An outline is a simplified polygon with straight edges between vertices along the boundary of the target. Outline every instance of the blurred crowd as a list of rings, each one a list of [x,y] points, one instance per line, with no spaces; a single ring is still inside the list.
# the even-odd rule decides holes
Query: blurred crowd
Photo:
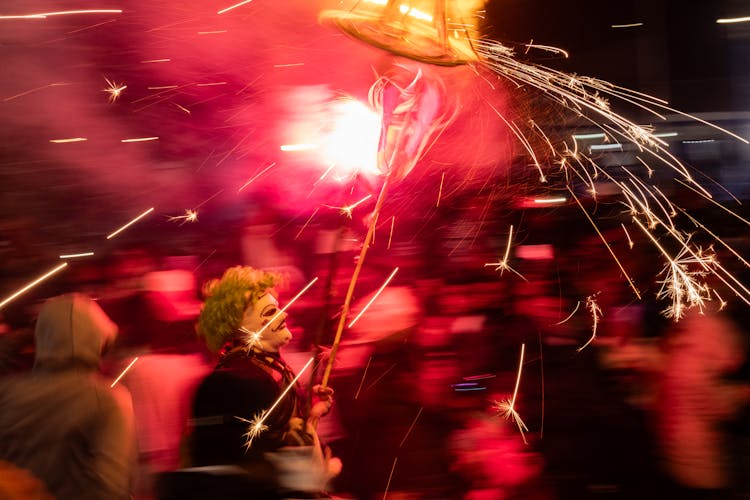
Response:
[[[666,319],[654,297],[656,266],[651,252],[637,248],[626,264],[642,294],[640,301],[597,237],[566,225],[567,212],[546,211],[523,221],[529,233],[517,233],[507,260],[503,261],[509,219],[475,224],[457,215],[399,230],[414,236],[389,239],[386,227],[380,230],[358,277],[350,319],[367,309],[343,334],[330,381],[337,397],[330,416],[322,423],[318,433],[344,465],[329,489],[336,498],[354,498],[503,500],[517,498],[547,500],[598,498],[749,498],[750,390],[746,311],[731,302],[720,312],[718,300],[676,322]],[[72,262],[65,274],[0,309],[0,370],[5,380],[30,372],[35,362],[35,318],[44,299],[62,292],[78,292],[92,297],[120,331],[100,365],[101,372],[112,381],[137,357],[118,383],[131,394],[136,454],[131,489],[136,499],[155,499],[154,483],[159,474],[182,467],[183,441],[195,388],[217,362],[194,331],[205,281],[238,264],[278,272],[286,278],[280,292],[282,305],[316,276],[320,280],[290,308],[288,324],[295,336],[284,356],[298,370],[313,351],[328,350],[360,249],[358,220],[289,224],[271,207],[264,207],[233,226],[187,248],[165,247],[146,239],[127,242],[104,256]],[[43,263],[18,228],[3,249],[3,276],[14,284],[40,273]],[[0,498],[37,498],[25,479],[6,462],[0,470]],[[610,245],[624,244],[622,233],[606,233]],[[397,266],[399,272],[381,292],[380,287]]]

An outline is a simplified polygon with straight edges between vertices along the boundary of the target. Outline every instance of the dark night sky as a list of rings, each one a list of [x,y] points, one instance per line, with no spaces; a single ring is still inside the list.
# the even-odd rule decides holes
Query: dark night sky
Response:
[[[542,0],[494,0],[487,4],[488,18],[493,20],[490,35],[501,41],[527,43],[531,37],[535,43],[558,46],[570,51],[570,59],[543,62],[560,69],[596,77],[653,94],[667,99],[678,108],[694,112],[746,110],[750,107],[747,91],[750,71],[746,62],[750,54],[750,29],[746,24],[716,24],[716,18],[748,16],[747,2],[728,0],[689,2],[674,0],[635,0],[615,2],[580,0],[553,2]],[[611,25],[637,23],[644,25],[631,28],[612,28]]]

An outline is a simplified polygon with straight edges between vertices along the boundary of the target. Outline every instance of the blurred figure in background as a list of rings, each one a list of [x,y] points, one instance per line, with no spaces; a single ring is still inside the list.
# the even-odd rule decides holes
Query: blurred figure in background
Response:
[[[5,379],[0,384],[0,458],[29,471],[44,482],[50,493],[59,499],[129,499],[135,464],[134,456],[135,444],[132,403],[128,391],[122,386],[113,387],[97,373],[102,354],[114,341],[118,329],[95,302],[83,295],[69,294],[48,299],[40,311],[35,330],[36,352],[34,368],[31,374]]]
[[[656,401],[656,416],[660,456],[665,473],[672,484],[668,492],[673,498],[692,499],[728,499],[731,486],[731,475],[728,436],[725,425],[736,417],[740,409],[750,399],[750,386],[733,382],[727,378],[741,366],[745,359],[745,351],[740,330],[723,313],[692,310],[669,329],[664,344],[664,359],[659,396]]]
[[[292,289],[300,289],[304,284],[304,276],[298,262],[298,257],[292,246],[284,244],[293,238],[294,234],[288,234],[290,230],[285,223],[285,215],[274,203],[270,195],[263,193],[254,193],[257,198],[248,208],[240,229],[239,242],[243,265],[276,273],[284,277],[286,284]]]
[[[420,310],[418,300],[411,288],[395,284],[386,288],[343,338],[336,357],[332,376],[337,388],[337,415],[345,436],[334,445],[345,461],[342,476],[336,479],[338,488],[362,500],[383,497],[392,463],[398,451],[398,444],[420,407],[413,402],[405,381],[411,377],[405,343],[419,321]],[[373,292],[355,301],[352,307],[351,318],[355,318],[377,293]],[[402,487],[403,483],[398,477],[390,489],[392,493]]]
[[[465,500],[498,500],[517,499],[549,500],[556,498],[542,477],[543,461],[541,454],[525,444],[514,423],[499,416],[491,416],[485,411],[478,411],[466,418],[463,428],[453,432],[450,441],[450,448],[453,458],[452,469],[461,476],[465,484],[461,498]]]
[[[208,353],[202,341],[196,336],[194,323],[200,311],[195,279],[190,269],[195,267],[194,259],[187,256],[165,258],[159,270],[148,273],[144,278],[144,295],[149,325],[140,321],[140,326],[150,332],[148,343],[139,354],[138,361],[123,379],[133,398],[138,443],[139,469],[135,495],[148,498],[153,494],[153,481],[156,474],[180,468],[180,446],[190,412],[190,406],[197,385],[211,370]]]
[[[102,308],[120,328],[116,344],[113,348],[115,357],[129,356],[138,353],[149,341],[153,332],[148,329],[151,325],[148,307],[145,296],[145,277],[157,267],[155,251],[150,244],[134,242],[116,250],[102,263],[103,283],[99,286],[97,299]]]

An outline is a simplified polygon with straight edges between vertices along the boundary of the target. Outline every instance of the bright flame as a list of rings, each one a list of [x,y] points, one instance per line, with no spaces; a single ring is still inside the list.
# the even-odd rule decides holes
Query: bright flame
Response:
[[[380,130],[380,120],[377,114],[367,106],[359,101],[352,99],[340,99],[333,104],[331,131],[324,139],[320,153],[325,164],[331,164],[335,165],[336,176],[340,178],[350,178],[354,172],[361,172],[368,175],[376,175],[380,173],[377,167],[377,153]]]

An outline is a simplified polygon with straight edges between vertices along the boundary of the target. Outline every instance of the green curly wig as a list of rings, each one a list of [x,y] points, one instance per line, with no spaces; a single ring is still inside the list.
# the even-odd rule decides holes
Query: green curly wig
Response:
[[[255,304],[260,297],[269,289],[274,287],[280,280],[279,275],[250,267],[236,266],[226,270],[221,278],[208,281],[203,287],[203,293],[206,298],[198,320],[198,333],[205,338],[208,348],[215,352],[220,350],[226,342],[232,338],[241,324],[243,315],[248,306]]]

